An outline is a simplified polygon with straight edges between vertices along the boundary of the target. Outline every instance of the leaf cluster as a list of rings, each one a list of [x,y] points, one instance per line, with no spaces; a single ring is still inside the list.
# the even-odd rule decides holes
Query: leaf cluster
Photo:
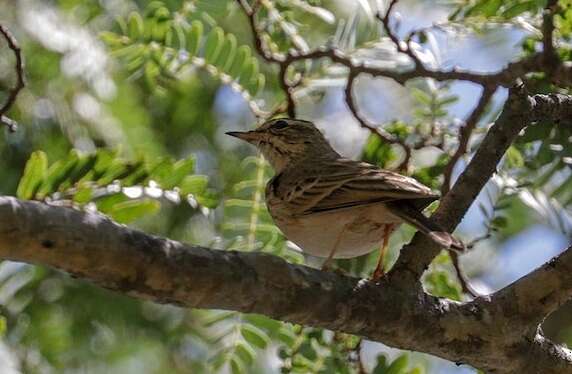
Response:
[[[156,213],[160,207],[159,199],[163,198],[175,202],[185,200],[195,207],[200,205],[206,208],[214,208],[218,202],[217,196],[208,186],[208,180],[206,176],[194,174],[195,161],[194,157],[175,161],[169,158],[150,161],[142,157],[134,161],[128,161],[119,157],[118,152],[103,149],[91,154],[86,154],[73,150],[66,157],[49,165],[46,154],[40,150],[33,153],[27,163],[17,191],[17,196],[22,199],[31,199],[62,203],[66,202],[80,208],[88,204],[117,221],[123,223],[131,222],[145,215]]]

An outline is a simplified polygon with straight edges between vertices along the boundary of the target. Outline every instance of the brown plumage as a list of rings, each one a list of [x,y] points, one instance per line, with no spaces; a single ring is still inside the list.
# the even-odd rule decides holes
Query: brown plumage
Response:
[[[266,200],[269,211],[275,222],[288,239],[300,246],[304,252],[327,259],[356,257],[371,251],[382,244],[382,257],[387,246],[388,237],[398,225],[404,222],[415,227],[444,248],[462,250],[463,244],[422,214],[422,210],[438,198],[430,189],[412,178],[388,171],[367,163],[355,161],[342,157],[332,148],[319,130],[310,122],[292,119],[279,119],[270,121],[253,131],[227,133],[257,146],[275,169],[276,174],[269,182],[266,189]],[[375,275],[381,275],[381,260]]]

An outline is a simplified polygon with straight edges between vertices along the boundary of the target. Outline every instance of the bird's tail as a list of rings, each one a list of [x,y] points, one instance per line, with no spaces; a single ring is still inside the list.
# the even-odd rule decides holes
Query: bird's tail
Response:
[[[387,206],[392,213],[402,219],[407,223],[413,226],[429,237],[436,243],[447,249],[462,251],[466,250],[464,244],[442,228],[437,224],[422,214],[419,210],[404,201],[386,203]]]

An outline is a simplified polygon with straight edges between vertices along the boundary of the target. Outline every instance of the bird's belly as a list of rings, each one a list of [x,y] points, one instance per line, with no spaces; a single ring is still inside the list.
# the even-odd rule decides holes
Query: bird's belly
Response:
[[[363,207],[309,215],[275,222],[288,239],[298,245],[304,252],[314,256],[323,257],[328,257],[332,250],[336,247],[334,258],[347,258],[356,257],[370,252],[380,246],[383,240],[385,224],[401,224],[401,220],[393,215],[381,204],[376,206]]]

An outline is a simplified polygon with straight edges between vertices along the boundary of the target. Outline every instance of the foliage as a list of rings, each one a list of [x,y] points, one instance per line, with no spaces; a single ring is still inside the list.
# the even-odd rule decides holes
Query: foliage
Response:
[[[209,73],[227,83],[232,83],[234,87],[255,96],[264,86],[265,78],[259,71],[258,61],[252,54],[250,47],[246,45],[237,45],[236,36],[224,32],[208,14],[203,13],[195,14],[191,5],[184,5],[180,11],[172,13],[162,1],[152,1],[147,6],[142,16],[139,12],[131,12],[127,18],[118,20],[121,27],[121,34],[110,32],[102,32],[101,37],[111,49],[114,56],[122,59],[128,72],[135,76],[143,76],[151,88],[167,84],[169,80],[177,79],[177,75],[184,74],[184,69],[189,66],[204,68]]]
[[[27,91],[20,95],[12,114],[21,124],[19,133],[0,137],[0,193],[104,213],[117,221],[170,238],[224,250],[259,251],[281,256],[292,262],[318,264],[297,251],[276,228],[264,205],[264,185],[273,174],[265,160],[250,149],[223,139],[222,131],[247,127],[260,120],[284,98],[278,69],[258,54],[249,23],[237,2],[224,0],[106,1],[67,0],[56,2],[0,2],[7,22],[14,29],[26,58]],[[110,293],[45,268],[6,262],[0,263],[1,332],[24,372],[233,372],[421,374],[432,370],[426,359],[406,353],[395,356],[359,337],[275,321],[266,317],[222,311],[194,311],[153,304]],[[572,152],[569,127],[540,122],[528,128],[507,153],[497,175],[474,206],[485,232],[459,232],[469,246],[498,247],[540,221],[570,235],[572,228]],[[459,129],[467,118],[466,92],[451,84],[421,78],[408,82],[405,88],[386,85],[381,89],[365,78],[360,106],[388,109],[406,103],[405,113],[381,121],[372,126],[392,140],[391,144],[372,132],[356,154],[366,161],[394,170],[407,156],[402,144],[412,149],[411,160],[404,172],[436,190],[444,183],[441,177],[459,143]],[[337,46],[366,64],[403,71],[412,63],[391,44],[374,15],[385,10],[371,0],[341,3],[316,0],[260,0],[256,21],[270,53],[304,52],[319,46]],[[518,52],[527,57],[541,49],[539,24],[546,0],[454,0],[428,4],[433,8],[443,7],[451,22],[412,34],[411,43],[427,67],[450,66],[440,41],[476,34],[492,45],[499,41],[486,33],[500,24],[507,30],[530,29]],[[293,64],[286,73],[302,116],[348,131],[339,138],[352,138],[355,133],[338,100],[347,77],[347,70],[322,59]],[[457,300],[464,299],[448,254],[441,253],[424,276],[425,289],[432,294]],[[555,17],[558,56],[571,59],[572,7],[569,0],[560,0]],[[376,264],[378,252],[357,258],[336,261],[335,267],[354,276],[368,277]],[[391,250],[384,267],[389,270],[413,230],[404,226],[392,237]],[[0,91],[11,86],[11,58],[0,43]],[[485,113],[478,122],[460,166],[469,158],[492,116]],[[555,92],[550,79],[542,73],[528,77],[530,85],[541,92]],[[400,37],[409,31],[396,15],[390,24]],[[502,255],[493,251],[479,271],[483,272]],[[495,114],[499,103],[492,103],[490,113]],[[411,6],[427,9],[422,1]],[[367,360],[365,352],[376,358]]]
[[[34,152],[27,163],[17,191],[17,196],[22,199],[33,199],[59,203],[66,202],[81,207],[91,203],[89,207],[94,208],[121,223],[131,222],[145,215],[157,213],[160,207],[158,199],[163,198],[172,202],[188,201],[194,209],[199,205],[205,208],[216,208],[217,200],[215,193],[208,188],[208,178],[202,175],[193,175],[196,160],[192,157],[177,161],[167,158],[150,161],[143,158],[130,162],[119,158],[117,152],[100,150],[92,154],[85,154],[72,150],[66,158],[61,159],[49,166],[46,154],[41,151]]]

